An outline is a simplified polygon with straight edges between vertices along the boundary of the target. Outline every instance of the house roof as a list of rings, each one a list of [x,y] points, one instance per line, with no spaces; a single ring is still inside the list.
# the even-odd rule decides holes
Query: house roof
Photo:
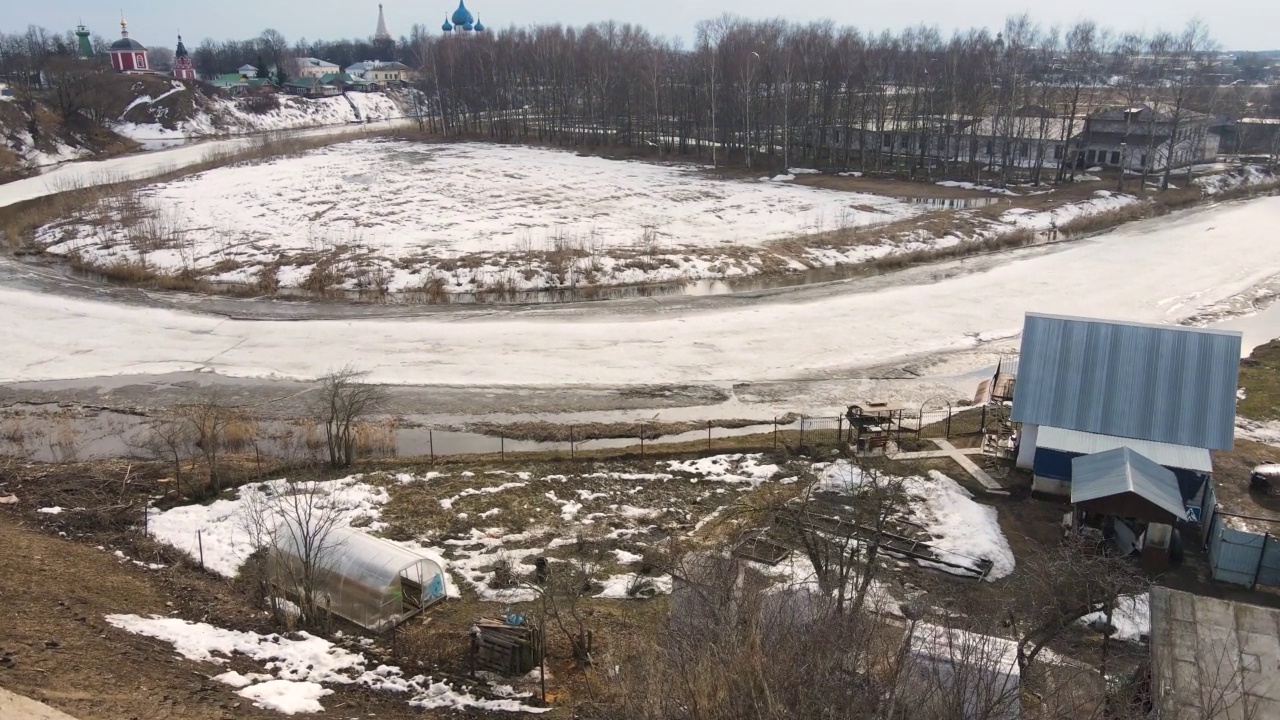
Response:
[[[347,72],[354,71],[380,70],[397,71],[409,70],[409,67],[399,62],[367,61],[363,61],[352,64],[346,68]]]
[[[338,65],[317,58],[307,57],[297,58],[297,63],[301,66],[320,68],[338,68]]]
[[[1160,465],[1169,468],[1175,468],[1204,473],[1212,473],[1212,463],[1209,450],[1202,448],[1085,432],[1047,426],[1043,426],[1038,429],[1035,441],[1035,447],[1082,455],[1088,455],[1126,447],[1133,449]]]
[[[1024,321],[1017,381],[1011,418],[1015,422],[1216,450],[1233,448],[1236,393],[1242,334],[1235,332],[1028,313]]]
[[[1103,452],[1074,458],[1072,462],[1071,503],[1076,504],[1132,493],[1178,519],[1186,516],[1177,479],[1173,472],[1130,448],[1122,447]]]

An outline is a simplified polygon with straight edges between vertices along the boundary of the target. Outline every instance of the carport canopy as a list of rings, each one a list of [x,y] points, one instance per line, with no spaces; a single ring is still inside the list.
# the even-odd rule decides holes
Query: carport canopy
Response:
[[[1172,525],[1186,516],[1177,479],[1173,472],[1130,448],[1124,447],[1074,458],[1072,462],[1071,502],[1084,510],[1111,516],[1126,517]]]

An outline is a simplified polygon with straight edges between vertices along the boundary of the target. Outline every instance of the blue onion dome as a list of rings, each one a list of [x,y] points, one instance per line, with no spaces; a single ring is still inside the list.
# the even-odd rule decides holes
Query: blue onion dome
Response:
[[[465,7],[465,0],[460,0],[459,6],[454,12],[452,16],[452,23],[456,26],[460,26],[467,30],[471,29],[474,21],[474,17],[470,11]]]
[[[443,32],[450,32],[455,28],[449,21],[447,15],[442,27]]]
[[[475,28],[474,27],[472,23],[467,23],[462,26],[463,31],[471,31]]]
[[[475,23],[472,29],[476,32],[484,32],[485,28],[477,14]]]

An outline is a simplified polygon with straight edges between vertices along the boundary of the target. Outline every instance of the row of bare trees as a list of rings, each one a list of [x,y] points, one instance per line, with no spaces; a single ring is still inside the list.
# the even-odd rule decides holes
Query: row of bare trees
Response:
[[[605,23],[579,29],[551,26],[507,30],[460,41],[416,26],[410,42],[411,64],[423,69],[421,85],[436,131],[569,145],[620,146],[643,152],[695,154],[717,162],[728,160],[753,165],[828,164],[868,170],[903,170],[924,165],[927,154],[949,135],[955,149],[940,154],[944,173],[972,162],[978,143],[969,143],[966,158],[954,138],[981,131],[1004,139],[1027,136],[1026,108],[1038,108],[1042,117],[1069,117],[1065,127],[1042,120],[1038,129],[1044,139],[1063,140],[1083,129],[1077,118],[1108,104],[1160,102],[1180,117],[1192,109],[1203,112],[1243,111],[1248,98],[1243,89],[1222,86],[1231,73],[1220,65],[1205,26],[1194,21],[1179,33],[1122,34],[1085,20],[1065,29],[1040,27],[1025,15],[1011,18],[1000,34],[977,28],[945,37],[930,26],[874,35],[826,22],[798,25],[779,20],[750,21],[728,16],[699,24],[697,44],[690,50],[633,26]],[[1041,157],[1040,168],[1067,167],[1070,157]],[[894,135],[916,137],[908,148],[887,139]],[[1016,143],[1005,142],[1001,152],[1011,153]]]
[[[172,464],[177,494],[195,498],[216,496],[227,483],[226,456],[241,451],[252,451],[255,457],[261,456],[252,408],[236,402],[216,386],[199,393],[188,402],[177,404],[149,421],[141,432],[129,440],[133,446],[153,457]],[[309,416],[323,431],[325,458],[332,469],[351,467],[359,455],[356,435],[361,423],[386,410],[390,396],[384,387],[365,382],[366,374],[347,365],[318,379],[309,403]],[[287,462],[304,463],[314,458],[304,440],[290,437],[288,447],[273,448]]]

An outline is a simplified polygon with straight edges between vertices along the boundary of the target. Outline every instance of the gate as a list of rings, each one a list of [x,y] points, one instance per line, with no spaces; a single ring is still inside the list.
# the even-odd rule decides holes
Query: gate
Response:
[[[1268,532],[1260,534],[1247,530],[1227,527],[1226,518],[1232,516],[1216,510],[1208,527],[1209,562],[1214,580],[1247,587],[1252,589],[1258,585],[1280,586],[1280,542]]]

